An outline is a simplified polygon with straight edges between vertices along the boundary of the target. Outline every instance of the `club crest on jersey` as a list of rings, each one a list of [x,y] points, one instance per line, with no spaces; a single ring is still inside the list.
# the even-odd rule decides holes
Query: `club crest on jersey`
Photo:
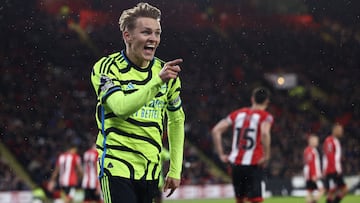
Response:
[[[100,85],[101,91],[106,91],[112,87],[115,86],[115,85],[111,79],[110,77],[109,79],[109,77],[105,75],[101,75],[100,80]]]

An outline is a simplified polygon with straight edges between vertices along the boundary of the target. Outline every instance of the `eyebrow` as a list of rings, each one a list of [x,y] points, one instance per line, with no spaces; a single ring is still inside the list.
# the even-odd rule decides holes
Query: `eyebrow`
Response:
[[[148,27],[144,27],[143,29],[150,30],[154,30],[152,28]],[[161,28],[156,28],[158,29],[154,29],[157,31],[161,31]]]

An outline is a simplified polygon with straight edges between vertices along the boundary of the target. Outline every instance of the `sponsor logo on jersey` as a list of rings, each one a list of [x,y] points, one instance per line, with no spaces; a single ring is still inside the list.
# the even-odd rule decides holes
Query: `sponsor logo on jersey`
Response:
[[[135,88],[133,84],[131,82],[127,84],[126,90],[131,90]]]

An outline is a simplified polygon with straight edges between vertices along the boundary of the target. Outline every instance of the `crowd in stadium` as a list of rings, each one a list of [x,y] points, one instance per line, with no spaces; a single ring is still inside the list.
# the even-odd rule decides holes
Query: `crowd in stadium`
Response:
[[[272,156],[268,168],[268,178],[275,177],[287,178],[301,174],[303,165],[302,154],[306,144],[306,135],[311,132],[318,134],[322,141],[330,132],[332,123],[339,122],[345,126],[345,138],[341,140],[343,147],[344,175],[353,175],[360,171],[360,152],[359,101],[360,89],[358,81],[359,76],[360,32],[357,28],[327,19],[319,22],[316,28],[296,29],[288,26],[264,27],[244,27],[227,32],[220,32],[218,28],[210,27],[180,30],[165,24],[162,36],[162,42],[156,55],[165,60],[169,60],[175,57],[182,57],[184,61],[181,76],[183,85],[182,96],[183,104],[186,115],[186,139],[193,145],[186,145],[183,178],[183,184],[222,183],[224,180],[211,174],[208,165],[199,158],[198,151],[203,152],[221,168],[226,169],[217,159],[213,149],[210,131],[215,123],[229,112],[239,107],[250,104],[249,98],[251,89],[259,85],[266,85],[273,91],[269,110],[274,116],[275,120],[272,132]],[[123,44],[115,22],[88,29],[82,32],[75,22],[69,22],[69,16],[63,15],[56,16],[37,11],[33,4],[28,9],[15,11],[16,5],[12,5],[4,15],[8,17],[7,25],[1,25],[4,31],[0,34],[6,49],[1,49],[1,107],[0,114],[1,130],[0,139],[16,157],[37,184],[42,185],[48,181],[57,156],[63,149],[64,143],[77,142],[80,152],[84,152],[90,145],[97,133],[94,117],[96,98],[90,86],[89,77],[92,65],[100,56],[122,48]],[[298,85],[290,90],[275,89],[264,77],[264,73],[295,73],[298,77]],[[1,181],[0,190],[21,189],[27,188],[0,158],[0,177]]]

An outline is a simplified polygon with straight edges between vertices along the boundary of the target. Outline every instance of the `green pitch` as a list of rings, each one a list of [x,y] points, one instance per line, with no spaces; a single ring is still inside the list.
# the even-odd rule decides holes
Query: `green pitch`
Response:
[[[235,200],[233,199],[201,199],[196,200],[165,200],[164,203],[235,203]],[[265,199],[264,203],[305,203],[305,199],[300,197],[274,197],[266,199]],[[350,195],[349,195],[345,197],[341,203],[360,203],[360,196]],[[325,198],[318,202],[321,203],[325,202]]]

